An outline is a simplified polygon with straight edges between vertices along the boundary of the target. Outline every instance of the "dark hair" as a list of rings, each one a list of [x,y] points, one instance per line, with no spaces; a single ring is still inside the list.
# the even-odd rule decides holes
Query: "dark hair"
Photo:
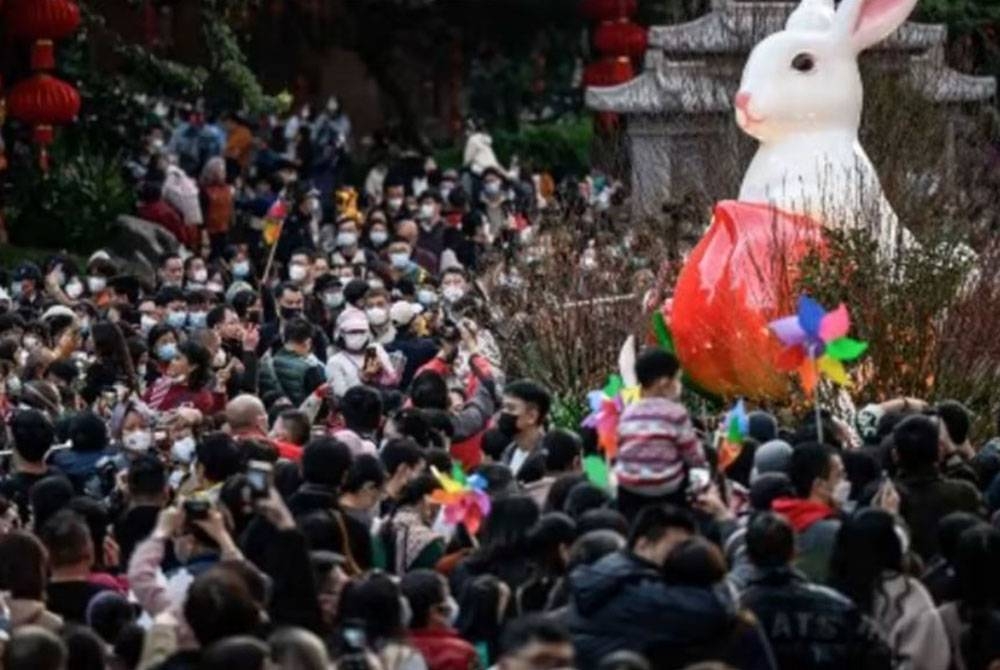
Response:
[[[571,639],[568,631],[562,624],[549,617],[541,615],[527,615],[509,623],[505,629],[502,639],[503,655],[512,655],[534,642],[538,641],[550,644],[570,643]]]
[[[206,324],[207,328],[212,329],[217,325],[224,321],[226,311],[235,311],[230,306],[223,304],[219,304],[209,310],[206,315]]]
[[[635,360],[635,374],[641,386],[647,388],[665,378],[675,378],[680,368],[677,358],[672,354],[658,347],[644,349]]]
[[[1000,574],[997,570],[997,566],[1000,562],[1000,530],[983,523],[964,531],[959,538],[953,563],[956,579],[956,589],[964,618],[971,618],[975,612],[1000,608]]]
[[[409,603],[411,612],[410,628],[415,629],[425,628],[429,623],[430,615],[433,608],[444,603],[447,595],[446,585],[441,575],[429,569],[416,569],[403,576],[400,582],[400,586],[402,593]]]
[[[317,437],[308,442],[302,452],[301,467],[303,478],[305,482],[337,488],[341,486],[352,464],[352,454],[349,448],[340,441],[330,437]]]
[[[363,432],[372,432],[378,429],[380,425],[383,411],[383,406],[381,396],[375,389],[362,385],[357,385],[347,390],[340,401],[340,412],[348,429]]]
[[[487,430],[482,434],[481,445],[482,451],[494,461],[499,462],[502,458],[504,452],[511,442],[510,437],[495,427]]]
[[[574,461],[582,455],[582,443],[579,436],[571,431],[558,428],[547,432],[542,441],[542,448],[546,454],[545,463],[547,472],[562,472],[568,470],[573,465]]]
[[[280,300],[286,292],[299,293],[301,292],[301,287],[290,281],[282,281],[274,290],[274,297],[276,301]]]
[[[752,517],[746,531],[746,541],[747,553],[751,561],[756,565],[762,567],[776,567],[783,566],[790,562],[794,555],[795,547],[795,536],[793,528],[785,518],[771,512],[761,512]]]
[[[161,460],[152,454],[141,454],[130,463],[127,473],[127,482],[129,491],[132,496],[139,496],[152,497],[162,495],[167,484],[167,477],[166,470]]]
[[[39,538],[45,546],[48,553],[50,565],[54,568],[74,565],[87,558],[88,554],[93,552],[93,548],[90,530],[84,518],[72,510],[64,509],[52,516],[38,532]]]
[[[64,642],[52,632],[39,626],[26,626],[13,632],[10,640],[5,646],[2,659],[2,667],[6,670],[66,670],[66,665],[68,653]]]
[[[588,481],[586,477],[583,473],[567,473],[557,477],[550,487],[545,502],[544,511],[563,511],[567,498],[572,490],[580,483],[585,483]]]
[[[139,664],[145,639],[145,631],[139,624],[133,623],[125,626],[119,634],[117,638],[114,642],[113,650],[115,657],[123,662],[125,668],[130,669],[137,668]]]
[[[196,444],[196,455],[198,463],[202,465],[206,479],[212,482],[222,482],[231,476],[241,471],[243,467],[243,457],[234,439],[228,434],[220,431],[216,431],[202,436]]]
[[[279,459],[274,465],[274,484],[283,499],[287,500],[299,487],[302,482],[301,471],[298,463],[282,459]]]
[[[187,380],[187,386],[193,391],[197,391],[203,388],[210,381],[211,369],[211,357],[207,348],[191,339],[178,344],[178,353],[184,355],[191,367]]]
[[[78,495],[71,500],[67,508],[80,516],[87,525],[92,545],[95,549],[94,556],[94,569],[99,571],[105,568],[103,547],[105,539],[108,533],[111,520],[107,505],[102,501],[88,495]]]
[[[670,529],[681,529],[693,534],[696,530],[696,524],[691,514],[686,510],[670,505],[664,504],[648,506],[642,509],[633,523],[628,536],[628,547],[634,550],[640,538],[649,542],[659,542]]]
[[[156,353],[156,342],[166,335],[170,334],[177,338],[177,330],[173,327],[166,323],[160,323],[153,326],[149,331],[146,337],[147,350],[149,351],[152,358]]]
[[[827,445],[813,442],[796,445],[793,450],[790,461],[788,475],[798,497],[807,499],[811,493],[814,482],[818,479],[827,479],[830,475],[832,458],[836,453],[834,449]]]
[[[415,468],[420,462],[425,460],[424,454],[416,443],[411,438],[396,438],[385,444],[378,455],[389,477],[394,476],[401,465],[408,465]]]
[[[469,558],[470,563],[481,566],[488,566],[501,559],[524,555],[527,548],[528,531],[537,522],[540,513],[537,505],[530,497],[519,495],[499,498],[493,502],[491,513],[486,519],[480,531],[480,547]]]
[[[485,574],[474,577],[465,584],[459,599],[459,616],[455,626],[464,639],[478,643],[485,642],[490,653],[490,658],[494,658],[498,648],[503,620],[500,610],[501,592],[502,586],[499,578],[491,574]]]
[[[575,520],[589,511],[607,506],[611,501],[610,496],[602,489],[588,482],[584,481],[573,486],[566,498],[562,510]]]
[[[25,531],[11,531],[0,538],[0,590],[9,591],[12,597],[17,599],[44,600],[47,577],[47,552],[41,541],[34,535]]]
[[[627,519],[617,510],[606,508],[599,508],[587,511],[576,520],[577,533],[581,535],[591,531],[605,529],[619,533],[624,538],[628,533],[629,526]]]
[[[577,530],[575,522],[566,514],[551,512],[541,516],[538,521],[529,531],[527,538],[527,545],[528,553],[538,572],[559,574],[565,569],[559,547],[571,545],[576,538]]]
[[[476,474],[480,475],[486,482],[486,492],[493,498],[510,495],[518,492],[519,488],[515,482],[514,477],[511,471],[507,466],[497,463],[480,465],[476,470]]]
[[[126,597],[113,591],[103,591],[91,599],[87,606],[86,613],[87,624],[92,627],[105,643],[113,644],[123,629],[130,624],[135,622],[138,614],[137,609]]]
[[[525,380],[515,381],[505,386],[503,390],[504,395],[516,398],[533,407],[537,410],[539,424],[544,423],[550,409],[552,400],[549,392],[540,384],[532,380]]]
[[[74,489],[69,480],[64,475],[59,474],[46,477],[34,484],[29,491],[30,505],[35,527],[40,528],[54,515],[68,504],[74,495]]]
[[[403,638],[405,634],[402,618],[401,592],[399,588],[387,574],[376,573],[348,582],[345,586],[340,597],[337,619],[342,622],[356,621],[363,624],[368,641],[372,647],[378,648],[384,641]]]
[[[308,321],[302,318],[295,318],[288,321],[284,324],[284,341],[287,343],[304,344],[313,338],[314,330],[312,324]]]
[[[70,438],[73,451],[92,452],[100,451],[106,448],[108,443],[107,428],[105,422],[97,415],[90,411],[85,411],[76,416],[72,421],[70,428]]]
[[[243,670],[261,670],[269,656],[269,646],[257,638],[247,635],[241,635],[218,640],[202,652],[200,661],[198,666],[199,670],[232,670],[236,668]]]
[[[258,608],[244,579],[224,565],[216,565],[196,577],[189,588],[183,608],[184,615],[201,647],[206,647],[219,640],[236,635],[252,634],[261,623]]]
[[[778,429],[778,425],[777,421],[773,415],[763,410],[756,410],[749,413],[747,417],[748,421],[748,430],[749,436],[755,439],[759,444],[763,444],[777,438]]]
[[[308,442],[311,434],[311,428],[309,416],[304,411],[297,409],[286,409],[281,412],[279,416],[286,433],[288,433],[289,440],[292,444],[301,446]]]
[[[521,484],[529,484],[540,480],[546,476],[546,456],[544,452],[536,451],[529,454],[527,458],[523,463],[518,471],[516,478]]]
[[[579,537],[570,548],[567,565],[567,572],[581,565],[590,565],[607,555],[620,550],[626,546],[626,542],[624,536],[612,530],[603,529],[586,532]]]
[[[425,371],[417,375],[412,381],[410,388],[410,397],[414,407],[425,409],[434,409],[447,410],[449,406],[449,397],[447,384],[441,375],[432,371]]]
[[[892,515],[884,510],[873,508],[867,508],[843,520],[839,529],[830,558],[829,584],[852,599],[862,612],[872,614],[875,593],[886,571],[903,573],[903,558],[902,543],[896,532]]]
[[[370,482],[377,488],[381,488],[385,482],[387,475],[382,463],[376,456],[369,454],[361,454],[354,459],[342,488],[345,493],[358,493],[366,483]]]
[[[665,581],[672,584],[699,587],[711,587],[722,581],[725,577],[727,569],[725,559],[719,547],[705,538],[696,536],[683,542],[671,551],[664,563],[663,572]]]
[[[937,538],[940,555],[949,563],[953,563],[961,536],[967,529],[986,524],[981,518],[973,514],[959,511],[948,514],[941,518],[937,525]]]
[[[762,511],[770,510],[775,499],[785,497],[794,497],[796,493],[790,479],[786,474],[778,472],[768,472],[759,475],[750,486],[749,497],[750,505],[753,510]]]
[[[918,415],[913,415],[902,420],[893,430],[893,439],[899,464],[902,470],[911,471],[933,466],[938,459],[939,430],[934,420],[928,416]]]
[[[55,433],[53,425],[45,414],[35,409],[24,409],[15,413],[10,423],[14,449],[25,461],[36,464],[42,462],[47,452],[55,441]]]
[[[936,412],[945,426],[949,436],[954,444],[959,445],[964,443],[968,438],[971,426],[971,418],[968,410],[961,402],[954,400],[946,400],[936,404]]]
[[[443,488],[436,477],[431,474],[424,473],[419,475],[405,485],[399,495],[397,502],[397,508],[412,506],[421,502],[425,496],[432,494],[434,491]]]
[[[305,537],[311,550],[333,552],[343,555],[349,552],[348,539],[343,533],[337,520],[329,509],[321,509],[309,513],[297,519],[297,524],[299,529]]]
[[[424,447],[428,446],[430,441],[430,424],[425,411],[414,407],[401,410],[394,415],[392,419],[393,423],[402,436],[410,438],[419,446]]]

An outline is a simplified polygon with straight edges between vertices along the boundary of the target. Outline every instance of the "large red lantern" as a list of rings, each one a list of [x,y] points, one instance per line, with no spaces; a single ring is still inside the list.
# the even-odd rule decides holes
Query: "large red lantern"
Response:
[[[595,30],[593,41],[597,50],[606,55],[621,56],[637,59],[643,56],[647,47],[647,30],[625,18],[613,21],[605,21]]]
[[[41,148],[40,163],[43,169],[47,169],[48,158],[47,147],[53,140],[54,135],[53,126],[72,122],[79,113],[81,102],[80,95],[73,86],[51,75],[39,73],[17,83],[9,92],[7,98],[7,110],[10,116],[28,125],[33,126],[33,139]]]
[[[580,6],[580,12],[583,17],[593,22],[609,20],[633,16],[637,10],[637,0],[583,0]]]
[[[9,7],[6,18],[10,37],[26,40],[60,40],[72,35],[79,25],[81,20],[79,7],[71,0],[15,0]]]
[[[603,59],[589,64],[584,68],[583,82],[586,87],[602,87],[618,85],[630,80],[634,75],[634,69],[630,59],[626,57],[613,57]]]

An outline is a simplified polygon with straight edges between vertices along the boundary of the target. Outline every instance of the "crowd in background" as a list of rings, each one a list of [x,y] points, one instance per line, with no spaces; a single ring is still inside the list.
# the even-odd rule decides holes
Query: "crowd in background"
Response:
[[[1000,531],[990,522],[1000,505],[1000,442],[971,443],[971,414],[959,403],[904,399],[863,407],[848,423],[825,414],[787,425],[762,409],[752,412],[736,457],[719,463],[721,434],[712,420],[684,408],[679,362],[661,348],[644,349],[634,362],[640,397],[619,416],[617,456],[605,461],[593,429],[551,425],[558,390],[507,375],[494,330],[503,319],[490,294],[520,281],[504,260],[530,246],[538,210],[560,205],[552,179],[501,167],[482,132],[469,135],[464,165],[442,171],[426,156],[386,158],[349,191],[350,123],[332,100],[320,114],[298,113],[263,131],[232,115],[223,122],[193,114],[175,125],[155,124],[133,166],[140,195],[138,215],[176,235],[181,249],[158,259],[155,285],[142,280],[104,250],[79,263],[66,253],[9,268],[0,297],[0,407],[4,461],[0,490],[0,622],[5,670],[184,668],[455,670],[474,669],[817,668],[996,669],[1000,664]],[[480,525],[465,522],[444,493],[462,479],[490,501]],[[592,178],[578,194],[594,210],[605,208],[616,189]]]

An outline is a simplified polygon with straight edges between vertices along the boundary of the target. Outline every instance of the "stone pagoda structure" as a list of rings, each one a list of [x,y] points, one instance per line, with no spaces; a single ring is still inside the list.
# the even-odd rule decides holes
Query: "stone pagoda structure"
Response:
[[[713,0],[711,12],[688,23],[650,27],[642,73],[618,87],[588,87],[585,98],[587,107],[593,111],[616,112],[624,117],[630,162],[633,215],[642,217],[659,216],[663,206],[691,188],[704,188],[720,170],[719,160],[734,160],[733,143],[746,143],[733,119],[732,104],[748,54],[760,40],[781,28],[798,3],[780,0]],[[944,62],[945,26],[908,23],[870,51],[879,64],[899,72],[920,95],[933,104],[949,106],[987,102],[997,93],[994,78],[965,75],[949,68]]]

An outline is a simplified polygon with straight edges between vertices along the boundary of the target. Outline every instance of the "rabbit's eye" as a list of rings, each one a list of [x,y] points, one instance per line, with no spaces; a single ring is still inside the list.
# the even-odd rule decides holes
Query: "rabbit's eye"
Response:
[[[815,59],[811,54],[805,53],[801,53],[795,56],[791,64],[792,68],[803,73],[811,72],[815,66]]]

